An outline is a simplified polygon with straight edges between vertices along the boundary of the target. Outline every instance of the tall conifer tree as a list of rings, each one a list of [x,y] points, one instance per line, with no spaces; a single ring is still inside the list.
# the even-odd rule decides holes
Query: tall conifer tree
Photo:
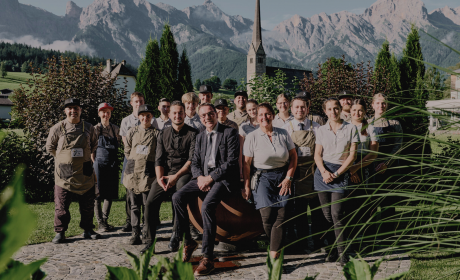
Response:
[[[155,109],[159,101],[162,97],[162,94],[158,86],[160,75],[160,57],[160,51],[157,39],[154,40],[150,39],[147,44],[145,56],[142,60],[138,70],[136,86],[135,90],[144,94],[146,103],[152,105]]]
[[[178,75],[178,71],[179,55],[177,49],[177,45],[175,41],[169,24],[165,24],[160,42],[160,65],[161,75],[160,84],[162,93],[162,97],[165,97],[174,100],[181,100],[182,92],[179,86],[177,81]]]
[[[178,83],[180,90],[185,93],[188,92],[192,92],[193,90],[192,76],[191,67],[187,54],[185,47],[184,48],[181,55],[178,70]]]

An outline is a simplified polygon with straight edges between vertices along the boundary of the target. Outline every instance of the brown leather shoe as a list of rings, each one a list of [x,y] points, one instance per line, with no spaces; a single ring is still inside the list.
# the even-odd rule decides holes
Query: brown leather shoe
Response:
[[[215,268],[214,267],[214,263],[211,259],[207,258],[203,258],[200,262],[199,266],[196,269],[194,273],[195,276],[201,276],[210,274]]]
[[[183,262],[188,262],[191,258],[194,251],[198,248],[198,244],[196,241],[192,240],[191,240],[189,244],[184,247],[183,256]]]

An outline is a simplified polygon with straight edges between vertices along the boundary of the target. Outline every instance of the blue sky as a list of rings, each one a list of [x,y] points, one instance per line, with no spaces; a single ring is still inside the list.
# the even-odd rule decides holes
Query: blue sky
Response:
[[[263,29],[273,29],[278,23],[291,17],[296,14],[307,17],[323,12],[330,14],[345,10],[359,14],[364,12],[364,10],[375,2],[374,0],[319,0],[261,0],[261,12]],[[254,15],[255,0],[212,0],[221,10],[230,15],[240,15],[247,18],[253,19]],[[58,15],[64,15],[67,1],[65,0],[19,0],[21,3],[34,5]],[[428,11],[431,12],[432,10],[446,6],[453,8],[460,6],[460,0],[423,0]],[[205,0],[165,0],[161,1],[148,1],[155,4],[161,2],[169,4],[179,9],[185,8],[189,6],[202,4]],[[73,0],[79,7],[86,7],[95,0]]]

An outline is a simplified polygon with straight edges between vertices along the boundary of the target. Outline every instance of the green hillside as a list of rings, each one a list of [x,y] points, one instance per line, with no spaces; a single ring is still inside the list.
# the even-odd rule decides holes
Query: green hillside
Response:
[[[13,90],[19,88],[19,87],[21,83],[25,84],[31,77],[29,73],[15,72],[8,72],[6,78],[1,78],[0,76],[0,90],[5,89],[11,89]]]

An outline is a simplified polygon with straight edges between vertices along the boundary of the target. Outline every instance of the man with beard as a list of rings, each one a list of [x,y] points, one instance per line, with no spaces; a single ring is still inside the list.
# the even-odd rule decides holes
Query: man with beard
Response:
[[[158,136],[157,141],[155,164],[156,181],[153,185],[147,199],[145,215],[144,236],[144,241],[147,245],[141,250],[141,254],[145,253],[152,246],[155,239],[157,226],[160,224],[160,211],[161,203],[170,195],[180,189],[189,182],[192,176],[190,172],[190,168],[195,148],[196,135],[199,134],[197,130],[185,124],[185,105],[179,101],[174,101],[171,105],[169,115],[172,125],[163,129]],[[179,236],[174,235],[177,224],[173,214],[173,234],[169,248],[173,251],[177,251],[179,246]]]
[[[246,91],[236,91],[234,97],[234,103],[236,106],[236,110],[232,112],[228,115],[228,119],[238,124],[239,125],[244,122],[248,120],[248,114],[246,110],[246,104],[248,100],[248,95]]]
[[[338,94],[338,98],[340,103],[342,107],[342,112],[340,118],[349,123],[351,123],[351,112],[350,112],[352,104],[353,98],[353,94],[350,92],[346,90],[344,90]]]
[[[101,236],[93,231],[94,202],[95,196],[95,182],[91,158],[91,154],[96,151],[98,144],[98,139],[95,134],[94,127],[89,123],[81,120],[81,114],[82,110],[79,99],[73,98],[65,99],[64,106],[64,111],[66,115],[66,119],[59,122],[50,129],[46,144],[46,151],[53,156],[55,161],[55,179],[54,194],[55,210],[54,227],[56,234],[52,242],[56,244],[65,242],[65,232],[68,228],[71,216],[70,215],[69,207],[74,197],[78,199],[80,208],[81,219],[80,226],[84,231],[83,237],[89,239],[97,239]]]

